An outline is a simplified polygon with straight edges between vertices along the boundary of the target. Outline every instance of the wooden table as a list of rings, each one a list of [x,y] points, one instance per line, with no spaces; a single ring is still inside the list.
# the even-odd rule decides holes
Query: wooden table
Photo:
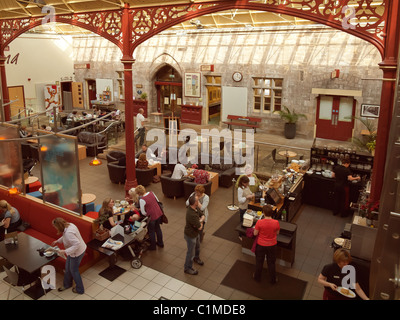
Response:
[[[278,154],[284,157],[286,157],[286,165],[288,165],[289,159],[290,158],[296,157],[297,155],[297,153],[292,151],[284,150],[283,151],[279,151]]]
[[[160,162],[157,162],[152,165],[148,165],[149,168],[156,168],[157,173],[155,174],[159,176],[160,176],[162,171],[161,164]]]
[[[28,177],[28,178],[24,180],[25,185],[28,185],[36,182],[40,179],[39,178],[34,176],[32,176]]]
[[[88,193],[83,193],[81,199],[82,205],[84,205],[95,201],[96,199],[96,195]]]
[[[154,116],[154,118],[155,122],[159,124],[161,124],[161,119],[163,115],[163,114],[164,113],[154,112],[150,114]]]
[[[49,245],[25,233],[21,232],[18,235],[18,244],[5,244],[5,241],[0,242],[0,255],[12,264],[17,266],[20,269],[22,269],[31,274],[36,272],[44,266],[58,257],[57,253],[50,257],[41,256],[37,250],[41,248],[47,249]],[[39,299],[44,293],[40,283],[38,283],[24,292],[33,299]]]
[[[86,150],[86,146],[78,144],[78,160],[81,160],[86,158],[87,156]]]
[[[212,182],[211,187],[211,194],[212,194],[218,189],[219,185],[219,174],[215,172],[207,171],[209,173],[211,182]]]

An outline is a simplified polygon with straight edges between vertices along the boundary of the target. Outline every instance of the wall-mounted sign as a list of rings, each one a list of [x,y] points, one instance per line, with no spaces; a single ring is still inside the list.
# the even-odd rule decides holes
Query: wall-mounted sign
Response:
[[[81,63],[83,64],[74,64],[74,69],[90,69],[90,63],[85,63],[87,64]]]
[[[338,69],[334,69],[336,70],[332,71],[331,75],[331,79],[339,78],[340,72],[340,70]]]
[[[143,85],[141,84],[136,84],[136,88],[143,88]]]
[[[206,71],[213,72],[214,70],[214,65],[201,65],[200,67],[200,71],[204,72]]]

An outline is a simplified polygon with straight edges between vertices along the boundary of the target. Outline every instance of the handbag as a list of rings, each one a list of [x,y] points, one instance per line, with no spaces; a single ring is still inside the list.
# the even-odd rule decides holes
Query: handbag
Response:
[[[167,224],[168,224],[168,219],[165,214],[164,211],[163,203],[161,201],[157,201],[158,204],[163,214],[162,214],[161,218],[161,222]]]

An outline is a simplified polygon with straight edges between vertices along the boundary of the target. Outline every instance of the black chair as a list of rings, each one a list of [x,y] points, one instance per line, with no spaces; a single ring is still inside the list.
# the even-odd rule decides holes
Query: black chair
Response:
[[[283,168],[286,164],[286,159],[277,159],[276,156],[277,150],[276,148],[272,150],[271,154],[273,162],[274,162],[272,166],[271,171],[272,171],[276,164],[282,164],[283,166]]]
[[[111,162],[107,163],[108,173],[109,171],[109,177],[112,183],[121,184],[125,183],[126,177],[126,166],[120,166],[117,161],[113,162]]]
[[[136,168],[136,177],[138,185],[141,185],[146,186],[151,184],[153,179],[154,173],[154,168],[146,169],[140,169]]]
[[[167,197],[177,199],[175,198],[183,197],[184,195],[184,183],[185,179],[172,179],[171,177],[172,173],[167,175],[161,175],[160,177],[162,189],[163,194]]]
[[[183,183],[185,200],[186,198],[187,200],[192,193],[193,193],[195,188],[198,184],[193,181],[185,180]],[[212,182],[210,181],[205,184],[203,184],[203,185],[205,189],[205,193],[209,196],[211,196],[211,186]]]
[[[106,156],[107,162],[113,162],[117,161],[122,158],[126,157],[126,156],[125,152],[114,150],[110,151],[109,151]]]

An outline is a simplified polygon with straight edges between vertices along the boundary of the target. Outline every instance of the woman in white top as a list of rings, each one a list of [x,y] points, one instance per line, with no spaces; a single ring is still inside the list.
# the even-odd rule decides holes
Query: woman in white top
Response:
[[[201,184],[197,184],[194,190],[194,191],[189,197],[186,202],[186,205],[188,208],[189,204],[189,198],[193,196],[194,193],[198,198],[198,209],[204,214],[205,218],[202,231],[200,234],[200,241],[202,241],[204,237],[204,229],[206,222],[207,224],[208,217],[208,213],[209,197],[205,192],[205,187]]]
[[[243,176],[239,179],[238,192],[239,211],[240,217],[240,222],[242,225],[243,221],[243,216],[247,209],[248,209],[248,205],[251,199],[254,199],[254,193],[252,193],[249,187],[250,181],[248,177],[247,176]]]
[[[183,164],[179,163],[177,163],[174,168],[174,170],[171,177],[172,179],[176,179],[178,180],[183,178],[184,177],[188,175],[187,169],[186,168]]]
[[[81,276],[79,272],[79,266],[87,247],[79,232],[78,228],[73,224],[68,222],[61,218],[55,218],[52,223],[55,228],[62,237],[52,243],[52,246],[63,243],[65,250],[60,250],[60,253],[67,256],[63,284],[57,291],[63,291],[71,287],[74,281],[77,286],[71,290],[75,293],[82,294],[84,293],[84,288]]]

